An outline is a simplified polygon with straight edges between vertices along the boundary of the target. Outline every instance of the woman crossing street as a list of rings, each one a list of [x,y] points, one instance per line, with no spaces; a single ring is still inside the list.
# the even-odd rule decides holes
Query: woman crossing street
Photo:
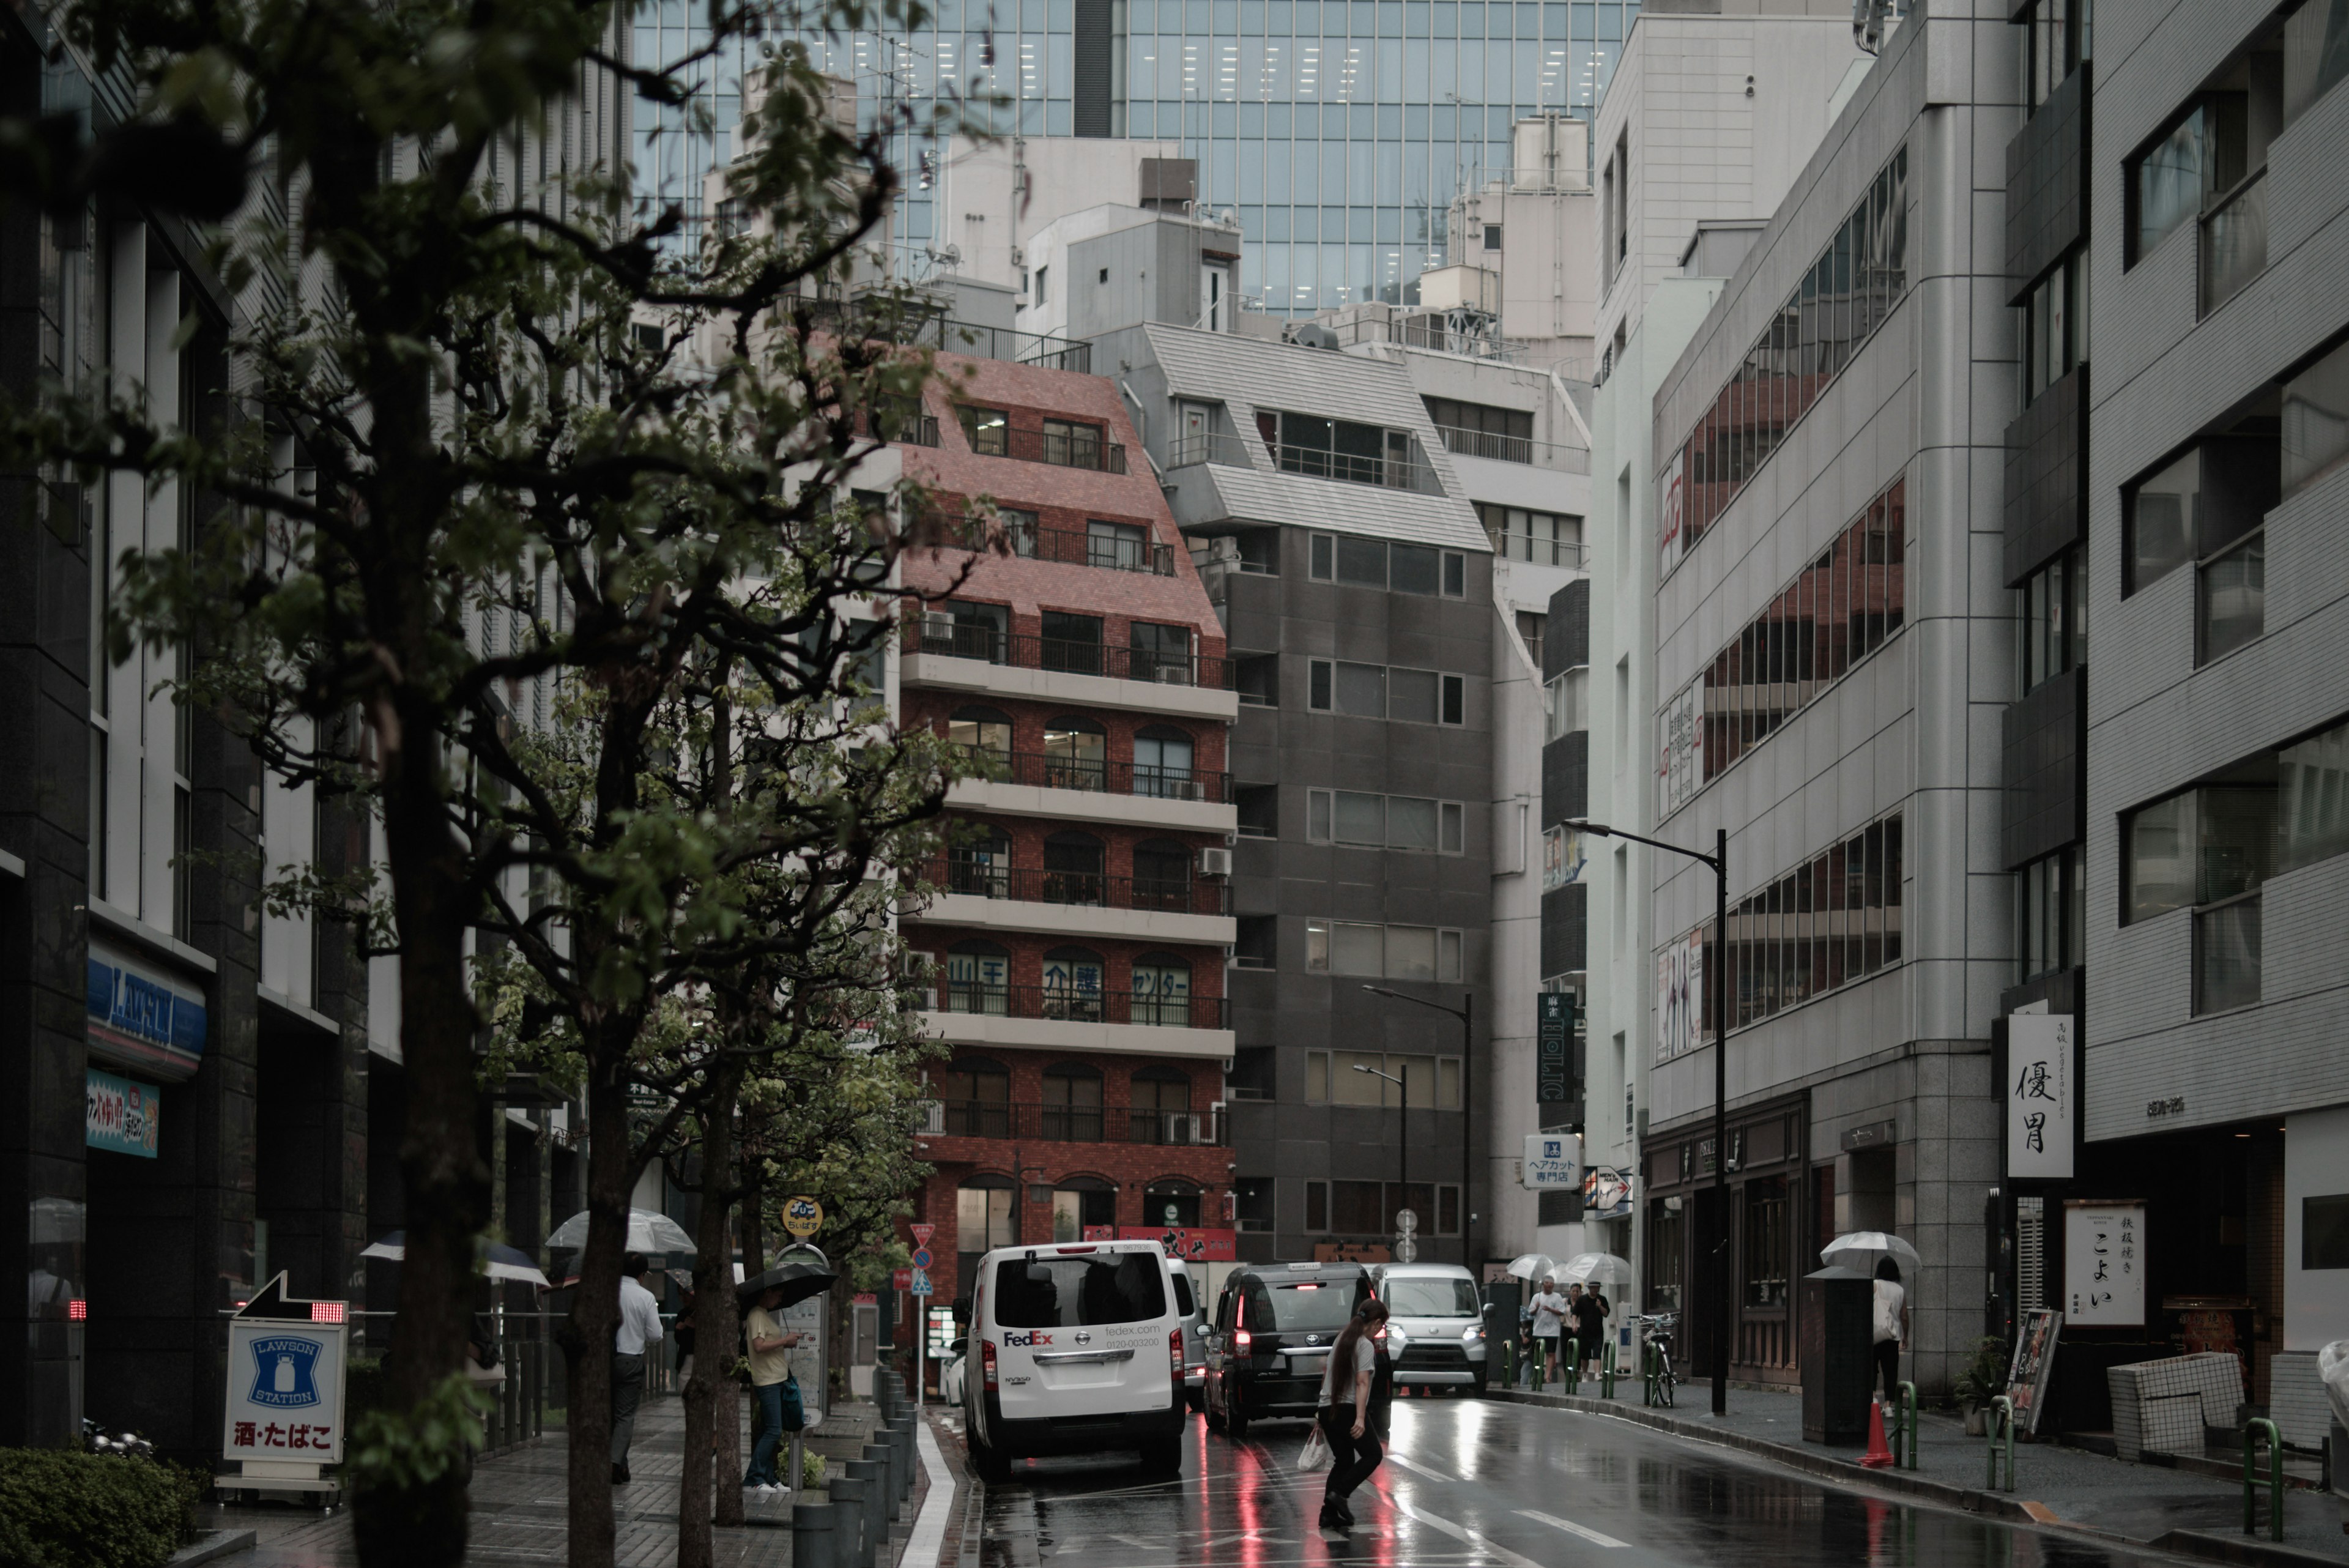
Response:
[[[1316,1415],[1332,1455],[1319,1521],[1323,1529],[1348,1529],[1355,1523],[1347,1500],[1381,1462],[1385,1421],[1385,1384],[1376,1331],[1388,1318],[1388,1307],[1374,1297],[1361,1303],[1327,1358]]]

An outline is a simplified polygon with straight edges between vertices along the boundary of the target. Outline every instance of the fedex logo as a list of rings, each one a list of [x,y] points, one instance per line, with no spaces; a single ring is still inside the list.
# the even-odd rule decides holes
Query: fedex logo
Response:
[[[1032,1347],[1049,1345],[1053,1342],[1050,1333],[1040,1331],[1033,1331],[1026,1334],[1005,1332],[1004,1343],[1007,1347]]]

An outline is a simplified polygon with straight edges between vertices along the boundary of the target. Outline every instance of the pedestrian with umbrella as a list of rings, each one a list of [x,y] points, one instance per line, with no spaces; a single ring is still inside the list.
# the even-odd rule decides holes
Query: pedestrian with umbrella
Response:
[[[779,1314],[799,1302],[822,1293],[837,1277],[830,1272],[806,1264],[787,1264],[742,1282],[737,1294],[755,1302],[745,1317],[743,1326],[754,1405],[753,1447],[742,1485],[754,1498],[777,1499],[792,1490],[781,1481],[776,1469],[776,1455],[786,1434],[802,1429],[805,1426],[804,1405],[792,1366],[791,1353],[806,1336],[785,1327]]]
[[[1872,1355],[1888,1405],[1893,1400],[1899,1387],[1899,1359],[1909,1330],[1909,1313],[1899,1263],[1918,1264],[1921,1262],[1913,1245],[1900,1238],[1883,1231],[1859,1231],[1838,1236],[1821,1251],[1822,1262],[1873,1274]]]
[[[613,1483],[625,1484],[632,1480],[627,1461],[635,1418],[644,1391],[646,1354],[664,1337],[657,1299],[645,1282],[653,1273],[648,1261],[640,1251],[626,1254],[619,1288],[619,1320],[613,1355],[611,1453]]]

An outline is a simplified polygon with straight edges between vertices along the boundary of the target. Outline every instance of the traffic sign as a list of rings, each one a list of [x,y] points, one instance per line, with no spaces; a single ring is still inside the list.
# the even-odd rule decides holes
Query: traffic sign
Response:
[[[816,1233],[822,1227],[824,1216],[821,1204],[811,1197],[802,1195],[788,1199],[783,1208],[783,1224],[787,1231],[794,1237],[804,1238]]]
[[[1414,1210],[1405,1208],[1398,1211],[1394,1217],[1394,1223],[1397,1232],[1405,1236],[1413,1235],[1418,1228],[1419,1220]]]
[[[1406,1233],[1398,1238],[1392,1246],[1392,1255],[1395,1262],[1407,1264],[1416,1262],[1417,1251],[1415,1241],[1412,1235]]]
[[[910,1289],[914,1271],[910,1269],[895,1269],[892,1274],[892,1289],[899,1291],[905,1291]]]
[[[934,1261],[933,1254],[926,1245],[914,1250],[911,1256],[911,1264],[916,1268],[926,1270],[931,1266]]]
[[[936,1226],[931,1223],[913,1223],[908,1226],[913,1241],[917,1247],[926,1248],[934,1236]]]
[[[915,1296],[929,1296],[934,1294],[934,1287],[926,1272],[920,1269],[911,1271],[912,1278],[908,1288]]]

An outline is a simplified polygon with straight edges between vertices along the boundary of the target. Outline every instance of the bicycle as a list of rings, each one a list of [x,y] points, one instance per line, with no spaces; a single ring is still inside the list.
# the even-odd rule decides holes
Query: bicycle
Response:
[[[1679,1316],[1676,1313],[1633,1315],[1627,1321],[1642,1328],[1645,1404],[1672,1408],[1677,1381],[1671,1360],[1672,1331]]]

